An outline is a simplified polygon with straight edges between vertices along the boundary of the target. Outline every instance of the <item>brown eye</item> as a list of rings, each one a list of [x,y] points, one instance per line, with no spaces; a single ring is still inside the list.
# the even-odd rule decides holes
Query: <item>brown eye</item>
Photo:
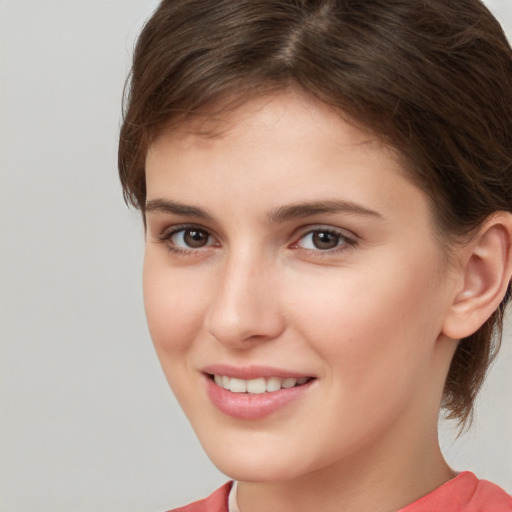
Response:
[[[331,249],[337,246],[340,240],[340,236],[334,233],[322,231],[312,233],[312,243],[316,249],[324,250]]]
[[[213,239],[207,231],[199,228],[192,227],[190,228],[184,228],[174,232],[170,238],[170,242],[176,247],[182,249],[199,249],[213,244]]]
[[[196,229],[189,229],[185,231],[183,237],[185,244],[192,248],[199,248],[207,245],[209,236],[205,231]]]
[[[355,244],[355,241],[342,233],[334,229],[324,229],[321,228],[312,230],[303,235],[300,240],[296,242],[296,246],[302,249],[317,251],[330,251],[336,249],[342,249],[347,246],[351,246]]]

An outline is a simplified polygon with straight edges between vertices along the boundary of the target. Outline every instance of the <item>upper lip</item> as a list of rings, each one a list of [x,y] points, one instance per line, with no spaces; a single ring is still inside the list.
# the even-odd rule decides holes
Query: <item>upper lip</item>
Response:
[[[211,375],[218,375],[247,380],[262,378],[278,377],[283,379],[288,378],[312,377],[312,375],[299,371],[289,370],[276,367],[252,365],[248,366],[236,366],[225,364],[215,364],[206,366],[201,370],[203,373]]]

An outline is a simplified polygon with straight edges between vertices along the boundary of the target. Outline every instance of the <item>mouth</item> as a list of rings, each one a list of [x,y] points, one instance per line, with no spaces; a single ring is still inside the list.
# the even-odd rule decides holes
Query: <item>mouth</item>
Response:
[[[274,393],[283,389],[289,389],[303,386],[314,380],[314,377],[289,377],[283,378],[275,376],[267,377],[261,377],[250,379],[244,379],[215,374],[207,374],[208,378],[214,382],[218,386],[233,393],[237,393],[255,395]]]
[[[299,371],[290,370],[263,365],[239,366],[220,364],[215,364],[202,369],[207,396],[215,407],[225,415],[242,420],[261,420],[272,415],[294,410],[292,403],[301,404],[317,386],[318,378]]]

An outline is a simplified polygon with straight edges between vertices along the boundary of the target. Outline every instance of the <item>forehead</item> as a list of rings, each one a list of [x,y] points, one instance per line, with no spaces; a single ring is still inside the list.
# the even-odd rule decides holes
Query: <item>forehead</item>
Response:
[[[361,127],[342,112],[319,101],[299,89],[291,89],[284,92],[250,99],[224,108],[225,103],[212,104],[202,113],[194,113],[172,121],[158,133],[149,148],[146,157],[146,168],[152,169],[155,162],[166,150],[184,154],[200,151],[222,152],[229,148],[233,149],[242,144],[248,153],[258,147],[261,152],[260,156],[277,153],[295,155],[307,144],[316,144],[317,149],[337,148],[341,152],[350,147],[352,152],[370,154],[375,152],[386,155],[393,164],[394,171],[403,172],[400,155],[390,146],[384,143],[381,138]]]

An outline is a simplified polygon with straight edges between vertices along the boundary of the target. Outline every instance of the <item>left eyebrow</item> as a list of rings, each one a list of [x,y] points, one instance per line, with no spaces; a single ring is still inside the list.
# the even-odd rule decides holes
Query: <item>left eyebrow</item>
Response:
[[[375,217],[383,220],[383,217],[377,212],[350,201],[328,200],[329,201],[309,202],[305,202],[281,206],[271,210],[268,214],[269,220],[274,223],[279,223],[298,218],[302,218],[320,214],[330,214],[343,213]]]

